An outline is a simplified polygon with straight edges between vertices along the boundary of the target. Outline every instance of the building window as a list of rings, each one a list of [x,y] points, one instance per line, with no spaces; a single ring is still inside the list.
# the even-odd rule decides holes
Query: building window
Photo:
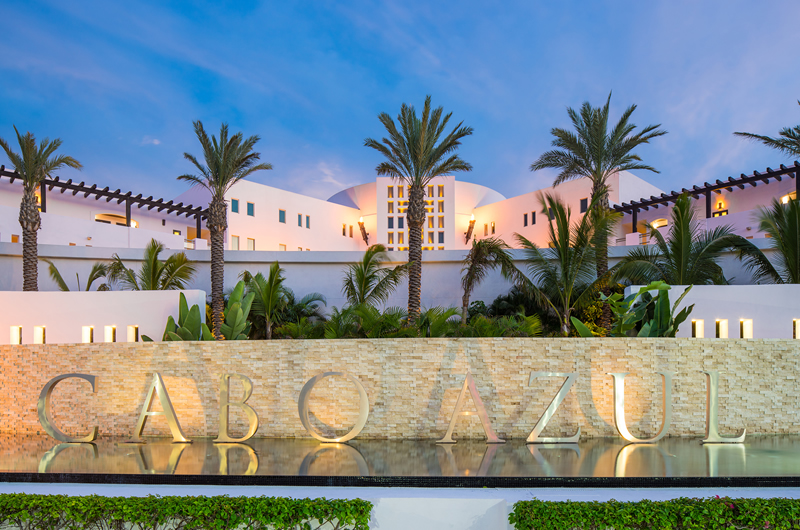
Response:
[[[11,242],[14,243],[19,243],[20,237],[19,235],[13,234],[12,234],[11,238]]]
[[[729,335],[728,330],[728,319],[717,319],[715,322],[715,334],[716,338],[728,338]]]
[[[233,235],[231,238],[231,250],[239,250],[239,236]]]
[[[715,217],[727,216],[728,214],[728,210],[720,210],[722,211],[717,211],[712,213],[712,216]]]
[[[388,186],[387,189],[387,197],[389,198],[393,198],[394,196],[394,186]]]
[[[523,226],[528,226],[528,214],[526,213],[524,214],[523,215]]]
[[[531,212],[531,225],[535,225],[536,223],[536,214],[535,212]]]
[[[438,232],[438,243],[440,244],[444,244],[445,240],[444,242],[445,233],[443,232]]]
[[[429,185],[428,188],[428,197],[431,197],[431,199],[434,195],[434,187],[433,185]]]
[[[394,233],[392,232],[388,232],[387,237],[387,243],[390,244],[394,244]]]
[[[588,198],[584,198],[580,199],[580,213],[585,213],[588,209]]]
[[[394,229],[394,219],[393,217],[389,217],[387,220],[387,228],[390,229]]]
[[[347,225],[345,224],[343,224],[342,235],[346,237],[346,229]]]
[[[308,215],[306,215],[306,228],[309,229],[310,229],[310,216]]]
[[[495,222],[491,222],[491,232],[494,236],[495,232]]]
[[[404,217],[398,217],[397,220],[398,221],[397,224],[398,229],[404,229]]]
[[[740,338],[753,338],[753,319],[740,319]]]
[[[438,185],[438,197],[444,197],[444,185]]]
[[[444,213],[444,201],[438,201],[438,213]]]
[[[434,242],[434,232],[428,232],[428,242],[429,244],[433,244]]]
[[[254,203],[248,202],[247,205],[247,215],[250,216],[254,216]]]
[[[387,205],[387,211],[389,214],[393,214],[394,212],[394,202],[388,202]]]
[[[298,214],[298,226],[301,227],[303,226],[302,222],[303,218],[303,215],[302,214]]]
[[[397,195],[398,198],[404,198],[404,187],[405,186],[401,185],[397,187],[398,194]]]
[[[234,213],[239,213],[239,200],[237,199],[232,199],[231,202],[231,212]]]
[[[255,240],[250,238],[248,238],[247,241],[247,250],[254,251],[255,249]]]
[[[704,338],[704,321],[701,319],[697,320],[691,320],[692,326],[692,338]]]
[[[286,251],[286,245],[284,244],[279,244],[279,251]]]
[[[279,222],[282,223],[286,223],[286,211],[284,210],[279,210]]]
[[[181,231],[179,230],[173,229],[173,235],[177,235],[179,236],[181,235]]]
[[[404,244],[404,232],[398,232],[398,236],[397,241],[398,245],[400,245]]]
[[[439,216],[438,219],[438,228],[444,228],[444,216]]]
[[[434,221],[433,217],[428,217],[428,228],[434,228]]]
[[[349,237],[352,238],[353,238],[353,225],[350,225],[349,228]]]

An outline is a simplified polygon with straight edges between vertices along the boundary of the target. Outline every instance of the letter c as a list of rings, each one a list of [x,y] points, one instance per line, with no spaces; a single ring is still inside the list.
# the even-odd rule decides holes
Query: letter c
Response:
[[[92,375],[72,373],[57,376],[49,381],[42,390],[38,400],[38,412],[39,420],[46,433],[52,437],[62,442],[71,443],[77,443],[92,442],[97,438],[98,430],[97,426],[93,427],[90,433],[82,437],[73,437],[68,435],[57,428],[53,423],[51,412],[51,397],[54,387],[60,382],[65,379],[72,378],[78,378],[86,380],[91,384],[93,394],[95,391],[95,383],[96,377]]]

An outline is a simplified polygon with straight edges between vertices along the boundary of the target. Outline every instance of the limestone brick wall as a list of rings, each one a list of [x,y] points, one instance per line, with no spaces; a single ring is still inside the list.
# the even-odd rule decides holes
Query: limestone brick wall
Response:
[[[702,436],[705,428],[705,378],[701,370],[719,370],[720,426],[722,434],[733,434],[746,427],[748,433],[800,433],[800,389],[797,383],[800,340],[769,339],[486,339],[419,339],[264,341],[0,346],[0,433],[43,433],[37,417],[37,398],[46,382],[57,375],[76,372],[98,376],[94,395],[88,383],[77,379],[65,380],[55,388],[52,401],[56,426],[72,435],[86,433],[93,424],[99,426],[101,436],[130,437],[154,373],[161,372],[184,432],[190,437],[217,436],[220,376],[225,373],[239,373],[250,377],[255,389],[248,403],[257,411],[261,423],[256,437],[309,437],[299,420],[297,398],[307,379],[323,371],[347,371],[365,386],[370,402],[369,419],[359,439],[438,439],[444,435],[467,371],[471,371],[493,426],[500,438],[526,438],[564,380],[560,378],[537,378],[528,386],[531,371],[578,372],[576,382],[543,435],[572,435],[580,425],[583,437],[613,436],[613,384],[608,372],[631,372],[625,381],[626,417],[631,432],[638,437],[653,436],[661,423],[661,380],[656,371],[674,371],[671,436]],[[357,421],[358,393],[345,378],[330,377],[317,384],[310,398],[311,422],[327,435],[344,434]],[[484,438],[479,419],[474,415],[460,417],[454,439]],[[144,435],[170,435],[163,417],[150,417]],[[241,435],[246,429],[244,413],[231,409],[232,434]],[[230,397],[237,400],[242,388],[234,380]],[[465,410],[475,410],[470,399]]]

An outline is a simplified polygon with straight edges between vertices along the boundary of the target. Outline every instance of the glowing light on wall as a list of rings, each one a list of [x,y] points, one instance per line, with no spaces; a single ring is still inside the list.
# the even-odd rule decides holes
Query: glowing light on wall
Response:
[[[704,338],[704,320],[700,319],[692,319],[692,338]]]
[[[45,344],[46,342],[45,326],[34,326],[34,344]]]
[[[116,326],[105,326],[104,331],[104,342],[109,343],[116,342]]]
[[[93,336],[93,326],[82,326],[82,336],[81,343],[94,343]]]
[[[18,345],[22,344],[22,326],[10,326],[10,337],[9,344]]]
[[[716,319],[716,338],[729,338],[728,323],[728,319]]]
[[[139,342],[139,325],[128,325],[127,328],[127,342]]]
[[[753,338],[753,319],[740,319],[740,338]]]

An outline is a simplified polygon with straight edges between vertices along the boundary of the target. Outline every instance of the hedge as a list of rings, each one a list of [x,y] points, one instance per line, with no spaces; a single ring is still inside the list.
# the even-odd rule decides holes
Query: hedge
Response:
[[[539,529],[614,530],[669,529],[687,530],[692,529],[751,529],[755,530],[800,529],[800,500],[778,498],[733,499],[719,496],[707,499],[683,498],[666,501],[621,502],[613,500],[605,502],[560,502],[533,500],[516,502],[508,520],[518,530]]]
[[[253,529],[315,529],[329,523],[327,528],[368,530],[372,503],[361,500],[296,499],[272,497],[231,497],[225,496],[203,497],[173,496],[119,497],[13,494],[0,494],[0,528],[77,530],[82,529],[103,529],[132,528],[137,530],[174,529],[178,530],[203,529],[223,530],[240,528]]]

